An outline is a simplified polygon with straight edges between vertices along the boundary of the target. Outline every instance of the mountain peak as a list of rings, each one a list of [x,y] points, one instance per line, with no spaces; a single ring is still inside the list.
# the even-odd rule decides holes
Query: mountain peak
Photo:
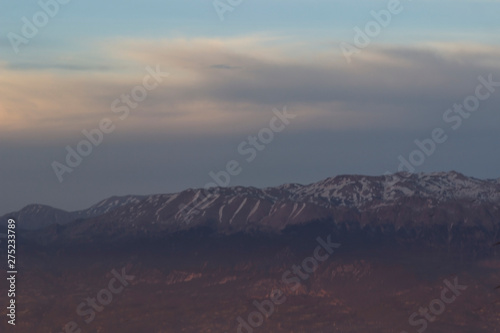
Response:
[[[263,227],[277,229],[281,229],[288,225],[328,218],[343,218],[360,219],[363,215],[370,216],[369,220],[381,219],[377,212],[388,210],[397,215],[385,217],[388,221],[400,219],[397,214],[409,207],[418,210],[425,210],[432,206],[443,210],[450,205],[462,209],[469,204],[471,211],[482,205],[494,211],[498,210],[500,202],[500,182],[469,177],[455,171],[428,173],[399,173],[382,176],[341,175],[306,185],[292,183],[263,189],[239,186],[227,188],[213,188],[208,190],[192,189],[173,194],[141,196],[114,196],[99,202],[87,209],[75,212],[68,212],[41,205],[30,205],[15,213],[8,215],[18,217],[20,227],[27,229],[39,229],[54,224],[67,224],[78,219],[103,224],[111,223],[128,226],[139,226],[146,231],[152,225],[175,229],[192,227],[209,224],[219,229],[236,231]],[[433,203],[428,207],[417,207],[423,204]]]

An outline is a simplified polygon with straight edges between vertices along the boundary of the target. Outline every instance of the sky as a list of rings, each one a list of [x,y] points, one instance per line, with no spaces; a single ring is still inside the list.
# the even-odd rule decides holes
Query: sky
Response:
[[[34,202],[68,210],[82,209],[112,195],[171,193],[208,184],[266,187],[287,183],[309,183],[340,174],[382,175],[400,170],[414,172],[458,171],[472,177],[500,178],[500,38],[500,1],[394,0],[389,1],[305,0],[143,1],[48,0],[15,2],[0,0],[0,214],[14,211]]]

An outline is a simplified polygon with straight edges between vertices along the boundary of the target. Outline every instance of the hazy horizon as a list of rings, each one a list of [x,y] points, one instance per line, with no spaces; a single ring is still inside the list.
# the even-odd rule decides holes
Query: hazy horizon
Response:
[[[115,196],[119,197],[124,196],[135,196],[133,195],[142,196],[156,195],[167,194],[172,194],[181,192],[186,190],[193,189],[205,189],[205,187],[201,187],[189,188],[185,188],[178,191],[150,193],[130,193],[116,194],[94,200],[89,204],[84,204],[70,208],[60,207],[48,204],[38,202],[34,202],[30,203],[12,211],[0,212],[0,216],[18,211],[23,208],[29,205],[34,204],[38,204],[43,205],[50,206],[54,208],[64,210],[69,212],[73,212],[83,210],[88,208],[95,204],[99,203],[103,200],[108,199]],[[223,186],[226,187],[237,187],[235,186],[254,187],[264,189],[292,183],[303,185],[307,185],[316,183],[325,179],[340,176],[351,175],[355,174],[339,174],[315,181],[306,183],[294,182],[289,182],[265,186],[241,185],[237,185]],[[438,171],[436,172],[420,173],[423,174],[442,173],[459,172],[455,170],[451,170],[449,171]],[[496,180],[500,179],[500,177],[488,178],[481,178],[470,176],[469,177],[485,180]],[[373,176],[375,177],[384,175],[363,175],[357,174],[357,176]]]

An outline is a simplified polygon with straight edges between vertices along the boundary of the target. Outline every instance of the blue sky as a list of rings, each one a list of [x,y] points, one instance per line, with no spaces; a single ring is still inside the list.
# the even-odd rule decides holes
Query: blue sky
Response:
[[[61,11],[43,31],[43,38],[47,44],[78,48],[79,42],[106,38],[131,37],[162,38],[169,37],[210,37],[233,36],[259,33],[269,33],[328,40],[342,40],[351,38],[354,25],[361,25],[369,20],[371,10],[379,10],[387,7],[387,1],[350,1],[342,0],[324,1],[312,0],[266,1],[260,0],[244,1],[232,11],[225,15],[226,21],[220,22],[211,1],[139,1],[125,0],[118,3],[114,1],[72,1],[62,6]],[[496,34],[500,25],[497,1],[449,1],[445,0],[431,1],[400,1],[405,10],[395,18],[394,25],[380,36],[381,41],[408,43],[425,40],[450,41],[451,35],[457,40],[469,40],[499,43]],[[22,3],[3,1],[0,19],[2,23],[1,32],[4,39],[7,32],[18,32],[22,26],[21,17],[25,16],[29,17],[40,9],[38,1],[27,0]]]
[[[348,64],[339,47],[341,41],[355,46],[355,26],[363,28],[374,19],[369,12],[387,9],[388,1],[282,1],[244,0],[221,21],[211,1],[71,1],[60,9],[28,44],[19,46],[19,53],[15,53],[8,38],[9,33],[21,34],[23,16],[31,19],[40,9],[38,2],[30,0],[21,3],[0,1],[0,154],[6,158],[0,167],[0,181],[11,193],[2,192],[0,213],[18,209],[29,203],[43,203],[66,209],[80,209],[110,195],[164,193],[202,186],[210,180],[209,173],[223,168],[228,160],[238,158],[237,145],[267,125],[274,109],[286,107],[298,117],[229,185],[271,186],[287,182],[311,182],[339,174],[358,173],[377,175],[398,170],[399,156],[407,158],[416,147],[414,141],[427,139],[434,128],[449,126],[442,120],[446,110],[475,92],[479,77],[491,75],[500,82],[499,1],[400,1],[403,8]],[[465,120],[460,130],[448,132],[449,139],[415,171],[426,172],[455,170],[481,178],[499,178],[499,90],[482,103],[479,111]],[[61,182],[55,177],[52,162],[65,160],[67,145],[74,147],[83,139],[82,130],[95,128],[104,117],[116,122],[116,131],[106,136],[102,144]],[[142,82],[147,70],[159,66],[170,73],[123,123],[109,108],[113,101]]]

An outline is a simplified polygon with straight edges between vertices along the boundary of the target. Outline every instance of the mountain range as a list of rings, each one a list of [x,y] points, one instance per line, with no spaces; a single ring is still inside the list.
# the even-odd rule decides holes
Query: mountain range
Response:
[[[42,205],[30,205],[17,212],[10,213],[1,218],[2,224],[9,218],[16,219],[18,228],[44,235],[49,239],[61,238],[82,239],[92,239],[98,236],[121,238],[167,234],[203,227],[221,234],[258,231],[269,232],[279,232],[291,226],[323,221],[347,228],[386,232],[421,237],[429,230],[444,232],[448,243],[453,241],[453,235],[459,233],[468,237],[476,237],[478,241],[493,241],[498,236],[500,216],[500,179],[483,180],[465,176],[456,172],[443,172],[424,174],[400,173],[382,176],[341,175],[308,185],[290,184],[267,188],[241,187],[190,189],[178,193],[137,196],[133,195],[108,198],[84,210],[70,212]]]
[[[71,332],[77,325],[81,332],[228,333],[357,333],[422,332],[487,333],[498,332],[500,298],[496,287],[500,280],[500,261],[492,244],[500,239],[500,181],[471,178],[456,172],[423,174],[401,173],[376,177],[355,175],[338,176],[308,185],[289,184],[268,188],[239,187],[184,190],[180,193],[139,196],[110,197],[84,210],[69,212],[43,205],[31,205],[2,217],[0,222],[16,218],[16,256],[19,272],[19,288],[16,292],[19,320],[15,327],[17,332]],[[94,320],[78,311],[82,303],[97,297],[106,305],[105,288],[115,275],[111,272],[124,270],[134,278],[123,292],[114,296],[112,303],[96,310]],[[433,308],[431,317],[425,311],[436,304],[445,287],[454,281],[463,287],[452,303],[447,302],[445,310]],[[340,246],[327,258],[312,268],[319,240]],[[269,311],[269,302],[275,290],[281,290],[286,300]],[[248,323],[262,312],[261,325],[250,327]],[[7,262],[7,246],[1,245],[0,260]],[[0,331],[9,331],[7,321],[0,321]],[[0,294],[7,294],[9,286],[0,283]],[[7,305],[2,305],[1,316],[7,315]]]

